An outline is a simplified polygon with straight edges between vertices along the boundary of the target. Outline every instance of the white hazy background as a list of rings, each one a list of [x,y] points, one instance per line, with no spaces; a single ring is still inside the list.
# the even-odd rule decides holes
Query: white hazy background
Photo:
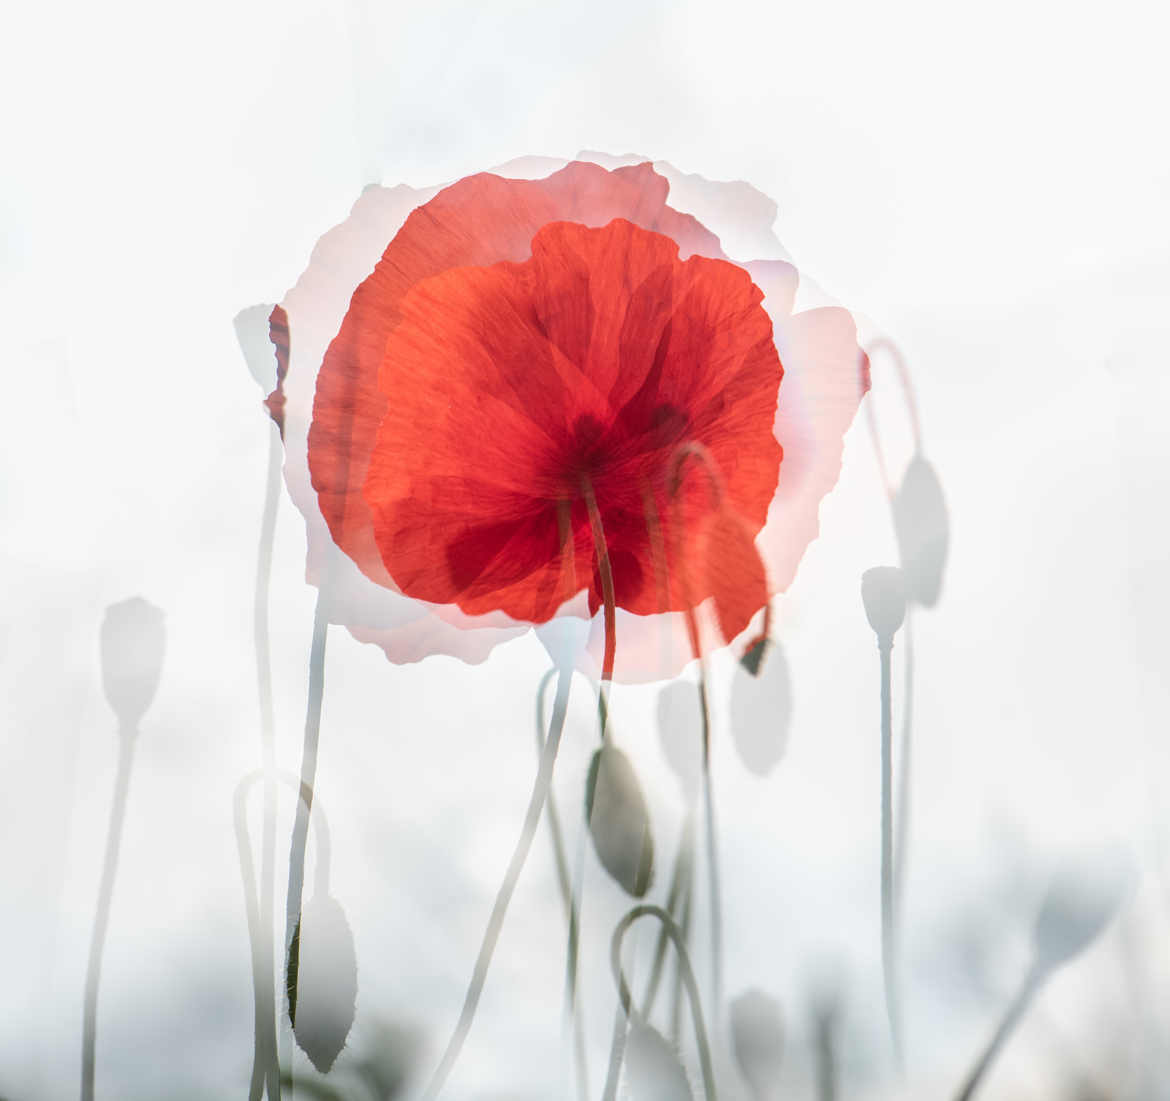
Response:
[[[1168,574],[1170,188],[1164,7],[1124,0],[1105,6],[997,1],[967,8],[923,2],[429,2],[218,0],[190,7],[117,1],[7,6],[0,50],[0,365],[0,770],[0,1095],[13,1101],[68,1098],[78,1091],[82,986],[116,763],[115,723],[101,693],[96,638],[105,606],[139,593],[167,612],[168,646],[160,691],[142,726],[105,959],[99,1018],[98,1095],[110,1099],[244,1097],[253,1043],[248,943],[231,820],[233,786],[260,761],[250,616],[269,427],[232,331],[238,309],[280,299],[367,182],[437,184],[524,154],[640,153],[712,179],[745,179],[778,201],[777,233],[804,273],[901,343],[916,383],[926,445],[951,507],[952,550],[939,607],[916,617],[916,756],[905,942],[910,1084],[898,1086],[884,1037],[879,962],[877,653],[858,598],[861,571],[897,556],[863,416],[848,436],[843,474],[778,620],[796,697],[788,754],[767,780],[741,767],[726,732],[727,662],[717,663],[714,767],[724,856],[728,994],[756,985],[783,1003],[791,1097],[811,1097],[810,997],[832,974],[845,992],[843,1092],[851,1097],[947,1097],[988,1035],[1024,968],[1031,917],[1052,859],[1106,837],[1131,845],[1144,876],[1117,924],[1047,989],[996,1069],[988,1097],[1167,1097],[1170,1010]],[[416,1080],[430,1071],[452,1024],[535,774],[531,700],[547,659],[530,634],[474,669],[442,657],[399,668],[337,628],[330,633],[318,792],[334,837],[333,891],[348,911],[360,961],[355,1046],[377,1020],[414,1030],[421,1044]],[[547,835],[540,834],[516,897],[451,1099],[561,1097],[568,1081],[559,1015],[564,932]],[[298,769],[314,592],[303,583],[304,525],[282,499],[271,591],[280,764]],[[682,807],[652,724],[656,689],[617,689],[613,710],[650,799],[664,887]],[[615,996],[604,959],[622,900],[592,864],[585,915],[585,996],[597,1091]],[[578,681],[556,789],[572,823],[593,738],[585,682]],[[895,466],[909,456],[908,429],[888,361],[875,361],[875,399]],[[278,831],[278,863],[287,859],[288,801]]]

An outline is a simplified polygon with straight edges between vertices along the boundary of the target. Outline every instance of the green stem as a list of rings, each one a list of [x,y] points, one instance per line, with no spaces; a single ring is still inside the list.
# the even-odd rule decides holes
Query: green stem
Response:
[[[608,701],[616,656],[616,617],[615,590],[610,558],[602,519],[590,479],[585,475],[582,479],[582,488],[588,512],[601,581],[604,610],[604,650],[599,699],[599,711],[602,740],[606,737],[608,725]]]
[[[81,1101],[93,1101],[95,1080],[97,1005],[102,959],[109,920],[128,796],[129,783],[137,735],[137,730],[120,730],[119,735],[119,754],[107,841],[86,975],[83,1010]]]
[[[471,1027],[510,900],[531,847],[551,784],[553,769],[564,726],[572,672],[567,666],[558,671],[557,688],[549,735],[544,747],[522,830],[494,904],[458,1022],[440,1062],[423,1094],[428,1101],[437,1097],[458,1058]]]
[[[694,815],[690,810],[683,825],[675,858],[667,900],[666,909],[674,918],[684,897],[684,890],[688,890],[692,872]],[[648,1019],[652,1014],[664,968],[665,956],[669,936],[664,926],[660,929],[650,976],[643,1000],[642,1016]]]
[[[675,977],[672,994],[670,1022],[670,1034],[672,1041],[677,1044],[681,1042],[682,1024],[681,1020],[682,1006],[682,970],[676,965]],[[682,899],[682,912],[680,926],[683,942],[689,945],[694,898],[693,864],[688,866],[687,876]]]
[[[252,953],[254,982],[258,991],[269,990],[274,992],[271,956],[267,957],[267,972],[260,947],[264,939],[261,928],[262,920],[256,891],[255,870],[247,824],[247,798],[253,786],[263,778],[267,803],[267,786],[279,779],[289,786],[299,797],[302,804],[306,802],[308,789],[290,772],[278,770],[272,773],[262,769],[248,773],[237,785],[233,802],[233,815]],[[314,888],[319,895],[327,894],[331,859],[331,846],[327,819],[318,799],[311,815],[316,845]],[[254,1060],[249,1097],[255,1101],[262,1095],[266,1072],[270,1067],[266,1051],[263,1058]],[[261,1036],[265,1014],[263,998],[257,998],[255,1006],[257,1036]],[[277,1061],[275,1087],[269,1077],[270,1097],[274,1088],[279,1096],[282,1079]],[[276,1057],[275,1026],[274,1020],[271,1054]]]
[[[711,1055],[697,985],[682,934],[672,917],[661,907],[650,904],[642,904],[631,909],[616,926],[611,942],[611,965],[618,988],[620,1005],[619,1018],[628,1018],[632,1011],[632,997],[621,966],[621,951],[624,935],[633,922],[644,916],[654,916],[664,925],[675,946],[677,960],[689,1000],[707,1101],[718,1101]],[[605,1101],[615,1101],[625,1033],[624,1019],[620,1028],[615,1024],[615,1035],[611,1050],[610,1064],[604,1097]]]
[[[324,583],[317,596],[310,656],[307,710],[300,777],[301,800],[298,804],[290,850],[288,890],[286,908],[286,946],[287,956],[286,989],[289,1023],[295,1025],[295,1020],[299,958],[299,924],[301,916],[306,845],[316,774],[324,685],[324,666],[328,624],[325,608],[326,596]]]
[[[883,975],[887,1015],[896,1059],[900,1069],[903,1063],[897,972],[897,951],[892,878],[892,806],[891,707],[890,692],[892,639],[880,639],[879,646],[881,665],[881,922]]]
[[[579,938],[579,920],[577,904],[571,884],[561,825],[554,792],[550,786],[547,799],[547,818],[553,847],[558,883],[566,913],[568,942],[566,965],[565,1011],[572,1023],[575,1055],[581,1101],[588,1101],[588,1076],[583,1019],[577,1006],[576,966]],[[538,688],[536,718],[536,741],[538,757],[543,754],[546,743],[544,720],[544,703],[548,685],[558,672],[555,667],[545,673]]]
[[[258,1082],[266,1076],[269,1101],[280,1101],[280,1072],[276,1034],[275,981],[273,953],[276,793],[275,725],[272,688],[268,607],[275,528],[281,477],[281,441],[276,423],[268,422],[269,444],[266,483],[257,561],[254,607],[254,635],[260,719],[261,760],[265,774],[261,843],[261,867],[258,912],[253,945],[255,1020],[255,1045],[251,1099],[259,1099]]]

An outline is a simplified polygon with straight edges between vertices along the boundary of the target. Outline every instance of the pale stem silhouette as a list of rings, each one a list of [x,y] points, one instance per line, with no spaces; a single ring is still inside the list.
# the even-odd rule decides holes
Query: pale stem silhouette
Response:
[[[96,912],[87,967],[83,1011],[82,1066],[81,1101],[93,1101],[95,1077],[97,1005],[102,961],[121,844],[132,764],[137,737],[137,729],[122,728],[119,732],[119,750],[115,786]]]

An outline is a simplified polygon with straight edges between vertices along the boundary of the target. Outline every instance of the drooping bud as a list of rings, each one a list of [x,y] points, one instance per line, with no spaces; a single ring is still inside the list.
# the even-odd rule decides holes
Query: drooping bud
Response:
[[[654,1028],[639,1017],[631,1023],[625,1053],[626,1077],[631,1101],[693,1101],[693,1096],[685,1069],[675,1048]]]
[[[910,463],[892,503],[895,529],[908,598],[926,607],[932,607],[939,599],[949,543],[949,518],[939,479],[932,465],[920,454],[916,454]]]
[[[779,1004],[772,998],[760,991],[754,989],[746,992],[730,1004],[730,1023],[734,1053],[742,1075],[757,1101],[766,1101],[776,1095],[781,1067],[784,1042],[784,1033]]]
[[[898,567],[873,567],[862,575],[861,592],[866,614],[870,624],[881,642],[889,642],[903,623],[906,609],[906,596],[902,572]]]
[[[768,647],[769,653],[758,675],[754,675],[744,662],[737,663],[732,677],[730,715],[733,738],[739,757],[747,769],[756,775],[765,776],[776,766],[787,748],[792,712],[792,689],[789,668],[782,647],[774,640]]]
[[[690,681],[676,680],[665,686],[658,695],[657,714],[660,743],[668,763],[679,780],[687,806],[693,805],[699,793],[702,773],[702,741],[703,737],[701,706],[697,685]]]
[[[1048,971],[1064,964],[1086,949],[1105,929],[1128,894],[1135,878],[1135,869],[1131,858],[1123,852],[1111,851],[1106,855],[1078,866],[1062,869],[1053,879],[1043,899],[1033,930],[1033,942],[1037,966]]]
[[[289,990],[289,1007],[296,1041],[320,1073],[328,1072],[344,1045],[354,1019],[357,987],[356,956],[352,932],[339,902],[329,895],[316,894],[304,908],[294,939],[298,953],[296,988]]]
[[[102,623],[100,642],[102,675],[105,694],[123,729],[134,729],[154,698],[160,678],[165,648],[165,618],[163,612],[140,596],[108,606]]]
[[[627,756],[613,745],[611,737],[593,755],[586,781],[585,813],[597,856],[610,875],[633,897],[640,898],[645,894],[651,882],[653,870],[653,843],[646,803],[634,770]]]

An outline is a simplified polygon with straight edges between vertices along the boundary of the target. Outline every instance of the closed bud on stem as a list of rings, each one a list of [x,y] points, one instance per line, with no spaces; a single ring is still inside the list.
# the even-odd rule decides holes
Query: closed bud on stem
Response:
[[[906,610],[906,595],[902,571],[896,567],[875,567],[868,570],[862,575],[861,592],[867,618],[882,644],[891,643],[894,635],[902,625]]]
[[[595,752],[587,775],[585,809],[588,824],[598,858],[611,876],[633,897],[641,898],[650,886],[653,870],[653,845],[647,806],[636,775],[628,757],[608,740]]]
[[[103,684],[106,697],[124,730],[134,730],[154,698],[159,682],[165,647],[165,618],[163,612],[140,596],[108,606],[101,626],[100,643]]]
[[[296,931],[299,956],[296,987],[289,990],[289,1004],[296,1041],[320,1073],[327,1073],[343,1048],[354,1019],[357,988],[356,954],[352,932],[339,902],[328,894],[316,894],[306,906]]]

